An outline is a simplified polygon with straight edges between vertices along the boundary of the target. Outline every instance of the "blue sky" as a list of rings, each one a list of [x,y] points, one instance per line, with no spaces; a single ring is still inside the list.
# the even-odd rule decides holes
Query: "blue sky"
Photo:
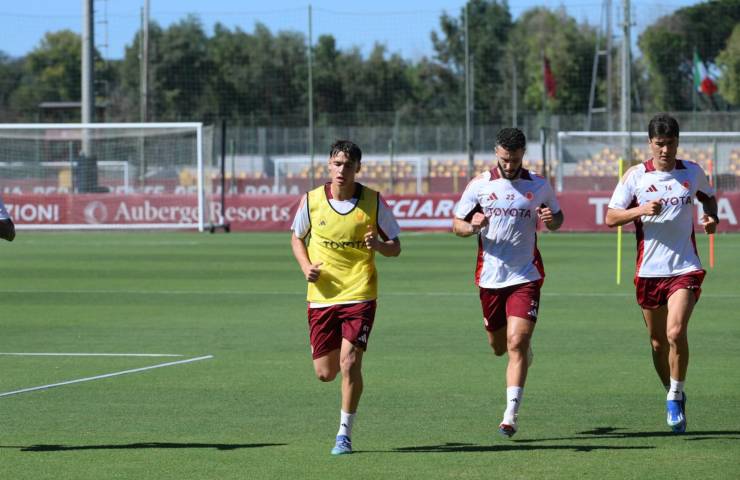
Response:
[[[404,57],[416,59],[432,53],[430,32],[438,29],[440,15],[444,11],[457,16],[465,2],[461,0],[375,0],[371,3],[335,0],[312,0],[314,42],[319,35],[329,33],[333,35],[342,49],[357,45],[366,53],[376,41],[386,44],[390,52],[400,52]],[[237,27],[250,32],[258,21],[266,25],[274,32],[281,30],[296,30],[306,33],[308,29],[308,1],[274,0],[267,2],[253,2],[233,0],[150,0],[151,19],[165,27],[191,13],[198,15],[210,35],[214,23],[219,22],[231,28]],[[37,47],[45,32],[66,29],[81,32],[81,0],[26,0],[12,3],[6,0],[0,12],[0,28],[5,33],[0,50],[12,56],[22,56]],[[123,57],[125,45],[130,44],[140,25],[140,10],[145,0],[95,0],[96,16],[96,46],[107,58],[115,59]],[[569,14],[578,20],[599,25],[603,2],[596,0],[554,1],[549,0],[509,1],[514,18],[533,6],[544,6],[552,9],[564,6]],[[636,33],[662,16],[684,6],[700,3],[694,0],[633,0],[633,19]],[[620,36],[621,6],[620,0],[612,0],[614,7],[615,35]]]

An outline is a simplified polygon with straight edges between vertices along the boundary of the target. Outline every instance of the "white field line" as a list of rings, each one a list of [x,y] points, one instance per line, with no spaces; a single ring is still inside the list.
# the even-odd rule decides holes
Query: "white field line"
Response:
[[[137,373],[149,370],[194,362],[213,358],[212,354],[198,357],[144,367],[105,374],[77,379],[51,384],[26,388],[18,390],[0,393],[0,397],[4,397],[24,393],[79,383],[119,376],[128,374]]]
[[[231,296],[235,295],[254,296],[305,296],[305,291],[298,292],[294,291],[234,291],[230,290],[210,291],[183,291],[161,290],[59,290],[18,289],[3,290],[3,293],[26,294],[78,294],[82,295],[93,294],[119,294],[142,295],[161,295],[210,296]],[[635,292],[542,292],[541,296],[562,297],[633,297]],[[404,296],[437,297],[441,296],[454,297],[478,296],[478,291],[462,292],[442,292],[429,291],[425,292],[382,292],[379,297],[393,296]],[[701,297],[714,298],[738,298],[740,295],[731,294],[711,293],[704,291]]]
[[[137,353],[62,353],[40,352],[0,352],[0,356],[59,356],[82,357],[86,357],[90,356],[97,357],[181,357],[184,355],[178,354],[159,354]]]

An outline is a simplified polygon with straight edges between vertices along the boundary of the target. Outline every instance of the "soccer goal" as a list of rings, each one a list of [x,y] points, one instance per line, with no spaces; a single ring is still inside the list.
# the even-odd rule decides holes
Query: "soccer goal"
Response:
[[[567,131],[558,133],[558,159],[556,175],[557,191],[567,191],[586,190],[590,191],[613,190],[618,180],[621,160],[623,171],[632,165],[648,160],[651,156],[646,132],[601,132]],[[677,158],[698,163],[710,177],[714,185],[720,190],[733,191],[740,188],[740,132],[680,132]]]
[[[218,172],[213,160],[213,128],[194,123],[107,123],[85,124],[0,124],[0,187],[6,206],[20,229],[197,229],[202,231],[208,228],[215,213],[210,206],[213,189],[212,179]]]

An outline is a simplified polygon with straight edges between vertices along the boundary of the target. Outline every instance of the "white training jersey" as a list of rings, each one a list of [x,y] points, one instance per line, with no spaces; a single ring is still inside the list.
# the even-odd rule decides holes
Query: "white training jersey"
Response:
[[[715,193],[701,167],[692,161],[676,160],[675,168],[669,172],[657,171],[652,159],[631,168],[617,186],[608,205],[612,209],[629,209],[654,200],[660,201],[662,208],[660,214],[653,216],[642,216],[634,222],[636,230],[637,246],[636,277],[671,277],[703,269],[696,249],[693,225],[694,217],[693,197],[713,197]]]
[[[538,280],[544,277],[544,270],[537,246],[536,229],[538,220],[537,209],[544,204],[556,214],[560,211],[560,206],[552,189],[546,180],[533,172],[522,170],[519,178],[511,180],[501,177],[498,167],[490,171],[480,174],[468,184],[455,208],[454,215],[460,219],[469,220],[475,212],[482,212],[488,219],[488,225],[482,229],[478,237],[479,246],[475,275],[476,285],[482,288],[497,289]]]
[[[400,235],[400,227],[390,208],[383,199],[382,195],[379,194],[378,223],[379,234],[387,239],[394,239]],[[306,200],[306,195],[303,195],[301,202],[292,224],[291,229],[298,238],[304,238],[309,232],[311,227],[310,222],[308,206]],[[345,214],[353,209],[359,199],[354,197],[347,200],[340,200],[334,199],[331,195],[331,190],[327,187],[327,197],[332,208],[340,214]]]

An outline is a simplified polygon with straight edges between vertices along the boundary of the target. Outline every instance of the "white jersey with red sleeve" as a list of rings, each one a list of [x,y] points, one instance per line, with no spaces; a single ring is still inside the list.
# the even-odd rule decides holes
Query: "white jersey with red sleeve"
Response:
[[[675,167],[672,171],[666,172],[656,170],[652,159],[631,168],[617,186],[607,207],[614,209],[628,209],[653,201],[661,201],[661,213],[654,216],[642,216],[634,222],[636,230],[637,246],[637,255],[635,276],[643,278],[676,276],[703,269],[696,248],[693,224],[694,218],[693,196],[700,198],[715,196],[714,189],[710,186],[702,168],[694,162],[677,159]]]
[[[540,254],[537,248],[536,226],[538,221],[537,210],[543,203],[555,213],[560,212],[560,206],[552,189],[546,179],[532,172],[523,169],[518,179],[510,180],[501,177],[498,167],[481,174],[469,182],[453,212],[457,218],[469,220],[475,212],[481,212],[488,218],[488,225],[482,229],[478,237],[478,256],[475,275],[476,285],[482,288],[497,289],[538,280],[544,278],[544,270]]]

